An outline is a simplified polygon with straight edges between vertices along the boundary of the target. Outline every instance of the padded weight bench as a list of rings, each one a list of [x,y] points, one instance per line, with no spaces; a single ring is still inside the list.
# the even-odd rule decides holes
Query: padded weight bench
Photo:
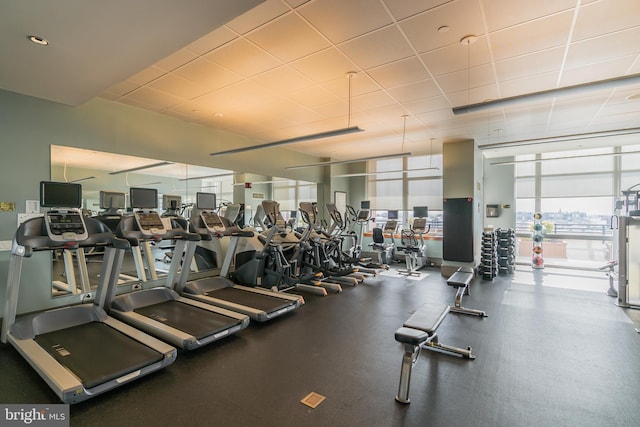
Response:
[[[416,363],[421,348],[437,350],[449,354],[459,355],[466,359],[475,360],[471,347],[464,349],[441,344],[438,340],[436,331],[451,309],[447,304],[426,303],[417,310],[400,328],[395,331],[395,340],[403,344],[403,355],[399,386],[396,401],[403,403],[409,403],[409,392],[412,367]]]
[[[462,266],[447,279],[447,285],[457,288],[454,305],[450,307],[450,310],[455,313],[464,314],[482,317],[487,317],[486,311],[471,309],[462,307],[461,303],[464,295],[469,295],[470,284],[474,276],[473,272],[464,270]]]

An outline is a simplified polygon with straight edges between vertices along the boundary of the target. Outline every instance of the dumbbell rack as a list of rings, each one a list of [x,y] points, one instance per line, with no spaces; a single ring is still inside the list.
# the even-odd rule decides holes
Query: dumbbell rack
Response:
[[[479,270],[483,280],[492,280],[496,277],[498,270],[497,240],[497,235],[495,231],[484,231],[482,234],[482,244],[481,257]]]
[[[542,217],[541,213],[535,213],[533,216],[534,221],[533,225],[532,240],[533,241],[532,248],[532,267],[536,269],[540,269],[544,268],[543,248],[542,244],[543,240],[543,235],[544,227],[541,221]]]
[[[498,274],[512,274],[514,270],[515,258],[515,246],[516,242],[515,231],[514,229],[498,229],[496,232],[498,240],[497,252],[498,256]]]

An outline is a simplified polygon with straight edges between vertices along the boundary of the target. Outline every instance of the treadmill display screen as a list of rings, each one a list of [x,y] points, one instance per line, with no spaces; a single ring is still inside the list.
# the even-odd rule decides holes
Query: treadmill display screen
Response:
[[[361,209],[358,213],[357,217],[357,221],[367,221],[369,218],[370,211],[366,209]]]
[[[428,207],[426,206],[417,206],[413,207],[413,217],[416,218],[427,218],[428,216]]]
[[[200,210],[215,210],[217,206],[216,205],[216,193],[212,193],[196,192],[196,208]]]
[[[76,213],[49,213],[48,216],[50,230],[52,234],[58,235],[62,235],[63,233],[70,232],[78,234],[82,234],[84,231],[84,224],[80,215]]]
[[[389,209],[387,218],[391,220],[397,220],[398,218],[398,211],[396,210],[390,210]]]
[[[74,183],[58,182],[42,181],[40,184],[40,205],[43,207],[53,207],[80,208],[82,205],[82,188],[80,184]]]
[[[132,187],[130,190],[130,203],[132,208],[137,209],[156,209],[158,205],[157,189],[141,188],[136,188]]]
[[[412,229],[417,232],[424,232],[426,228],[426,218],[414,218],[413,222],[413,226]]]
[[[120,192],[108,191],[100,191],[99,195],[100,201],[100,209],[125,209],[125,193]]]

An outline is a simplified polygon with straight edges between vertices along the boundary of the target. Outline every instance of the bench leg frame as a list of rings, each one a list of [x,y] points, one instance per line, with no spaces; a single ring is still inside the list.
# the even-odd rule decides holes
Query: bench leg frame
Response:
[[[465,349],[444,344],[439,342],[437,334],[433,334],[422,346],[423,349],[438,351],[450,355],[455,355],[462,356],[464,359],[473,360],[477,357],[472,353],[472,348],[468,347]]]
[[[398,402],[407,404],[410,403],[409,395],[411,375],[412,369],[416,362],[420,352],[420,346],[405,343],[403,346],[404,352],[402,361],[399,385],[396,399]]]
[[[476,316],[481,317],[488,317],[485,311],[475,309],[471,309],[462,307],[462,299],[464,295],[469,295],[468,286],[464,287],[458,287],[456,292],[454,306],[450,306],[450,311],[460,314],[464,314]]]

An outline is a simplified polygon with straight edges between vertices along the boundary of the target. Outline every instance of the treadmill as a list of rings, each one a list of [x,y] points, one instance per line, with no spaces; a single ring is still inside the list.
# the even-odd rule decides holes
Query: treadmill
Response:
[[[113,316],[137,328],[185,350],[195,349],[235,333],[247,327],[249,323],[249,316],[182,297],[173,288],[182,287],[186,281],[196,245],[200,238],[197,234],[187,232],[181,229],[167,230],[159,214],[154,210],[157,206],[157,190],[145,188],[130,188],[130,199],[135,214],[123,218],[118,226],[117,235],[138,246],[142,242],[166,240],[175,240],[176,244],[165,284],[151,288],[144,288],[145,285],[153,286],[152,282],[141,283],[143,289],[119,295],[115,283],[106,290],[103,307]]]
[[[176,290],[183,296],[245,314],[255,321],[264,322],[290,312],[304,304],[303,296],[275,292],[265,289],[255,288],[237,285],[227,278],[239,239],[243,237],[253,237],[254,233],[250,231],[244,231],[228,222],[226,226],[224,221],[215,211],[215,193],[196,193],[196,206],[190,220],[190,228],[200,235],[203,240],[207,240],[229,236],[230,240],[219,276],[203,278],[186,283],[183,287],[179,286]]]
[[[81,250],[85,248],[104,248],[99,290],[116,280],[125,249],[129,246],[127,242],[116,238],[106,226],[97,220],[83,217],[78,209],[81,205],[81,188],[80,184],[45,182],[40,183],[41,206],[45,207],[66,206],[71,208],[59,208],[46,212],[43,217],[32,218],[19,226],[13,239],[7,284],[3,323],[0,338],[1,342],[12,344],[64,403],[72,404],[83,401],[165,367],[175,361],[178,350],[107,315],[99,305],[99,301],[47,310],[16,318],[23,259],[31,257],[34,252],[70,248]],[[47,282],[44,287],[51,289]]]

